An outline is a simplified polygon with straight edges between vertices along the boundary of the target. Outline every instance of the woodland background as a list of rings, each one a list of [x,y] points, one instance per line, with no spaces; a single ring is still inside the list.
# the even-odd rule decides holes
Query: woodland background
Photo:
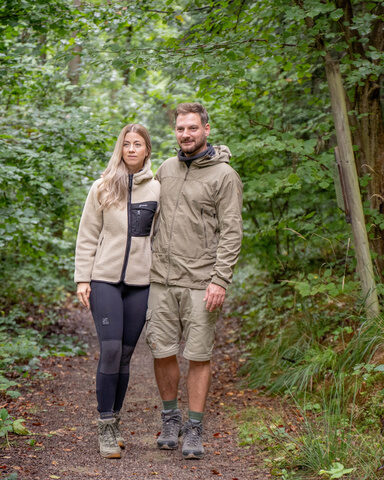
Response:
[[[269,421],[246,414],[238,426],[244,445],[259,443],[267,447],[272,473],[282,479],[317,478],[381,478],[384,385],[383,316],[367,320],[359,284],[350,227],[336,202],[334,149],[336,141],[324,64],[327,54],[340,63],[370,244],[380,302],[384,293],[384,128],[383,115],[384,5],[383,1],[329,0],[249,0],[161,1],[4,0],[0,6],[0,78],[2,89],[0,104],[0,243],[1,249],[0,386],[3,397],[18,397],[17,384],[35,374],[41,356],[82,354],[83,346],[71,337],[60,336],[55,327],[69,302],[74,302],[73,259],[77,227],[88,188],[105,168],[119,130],[128,122],[144,123],[152,135],[154,171],[174,150],[173,111],[178,102],[201,101],[210,113],[211,143],[228,145],[233,155],[232,164],[244,182],[244,239],[241,257],[231,289],[229,314],[241,319],[244,383],[260,392],[282,395],[300,409],[304,422],[300,432],[289,434],[279,427],[279,418]],[[6,438],[13,421],[4,409],[0,411],[0,434]]]

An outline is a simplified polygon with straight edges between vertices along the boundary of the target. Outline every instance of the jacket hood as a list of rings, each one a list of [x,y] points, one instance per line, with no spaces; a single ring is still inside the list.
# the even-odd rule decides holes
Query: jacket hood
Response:
[[[215,152],[213,156],[207,155],[201,158],[194,160],[192,163],[200,168],[209,166],[220,163],[229,163],[231,157],[231,153],[228,147],[224,145],[213,146]]]
[[[133,179],[134,184],[139,184],[145,180],[149,180],[153,178],[153,173],[151,169],[151,162],[149,157],[145,161],[143,168],[138,172],[134,174]]]

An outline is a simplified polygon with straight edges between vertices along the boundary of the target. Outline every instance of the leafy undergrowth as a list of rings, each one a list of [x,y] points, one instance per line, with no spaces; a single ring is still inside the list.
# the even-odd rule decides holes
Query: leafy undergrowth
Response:
[[[273,477],[285,480],[305,480],[343,478],[352,480],[372,480],[384,478],[381,467],[384,454],[381,435],[379,429],[369,430],[354,424],[354,419],[329,409],[329,405],[323,405],[324,409],[318,413],[309,413],[299,408],[279,412],[265,407],[251,408],[241,414],[236,415],[239,426],[239,432],[240,444],[246,448],[251,445],[255,445],[263,455],[265,463]]]
[[[353,280],[347,281],[331,269],[322,270],[319,274],[296,274],[295,278],[275,283],[270,282],[267,274],[255,276],[254,264],[248,272],[243,269],[233,288],[236,305],[235,315],[240,315],[244,321],[242,329],[244,357],[246,361],[243,373],[249,386],[268,393],[283,396],[297,411],[291,418],[271,416],[270,412],[250,411],[239,419],[241,441],[244,446],[254,443],[266,451],[271,473],[277,478],[287,479],[340,478],[375,480],[384,477],[384,454],[381,430],[384,422],[384,316],[366,319],[362,301],[358,299],[357,283]]]
[[[87,346],[69,331],[66,330],[63,320],[68,313],[64,308],[51,307],[46,311],[42,310],[28,311],[23,310],[19,307],[14,307],[6,315],[3,311],[0,320],[0,397],[2,401],[3,407],[16,398],[20,396],[18,389],[22,383],[27,384],[36,376],[41,375],[39,368],[41,359],[51,356],[57,356],[64,357],[78,355],[85,355]],[[17,419],[10,417],[6,408],[1,408],[0,413],[0,438],[4,439],[3,445],[7,445],[8,432],[12,432],[21,435],[25,434],[22,423],[24,419]]]

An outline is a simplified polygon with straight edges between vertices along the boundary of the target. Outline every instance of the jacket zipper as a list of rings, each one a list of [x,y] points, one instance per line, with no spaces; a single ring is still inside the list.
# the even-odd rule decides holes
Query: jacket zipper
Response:
[[[124,282],[129,255],[131,244],[132,229],[131,228],[131,202],[132,192],[133,174],[129,174],[129,186],[128,190],[127,213],[127,221],[128,221],[126,249],[124,259],[123,266],[121,274],[120,281]]]
[[[170,257],[171,241],[173,233],[175,218],[178,207],[180,197],[183,187],[188,175],[189,171],[192,166],[192,164],[187,170],[182,184],[178,193],[176,204],[174,210],[170,232],[169,238],[168,253],[168,264],[166,280],[166,285],[168,286],[170,270]]]
[[[201,212],[201,214],[203,226],[204,236],[205,244],[205,248],[208,249],[207,233],[205,221],[204,214],[204,210],[202,207]]]

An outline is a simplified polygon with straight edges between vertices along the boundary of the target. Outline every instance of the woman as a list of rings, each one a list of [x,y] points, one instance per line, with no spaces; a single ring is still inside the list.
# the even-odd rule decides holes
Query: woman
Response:
[[[111,158],[101,178],[92,185],[85,204],[80,223],[76,246],[75,269],[75,281],[77,285],[77,296],[84,306],[91,309],[100,344],[100,356],[96,379],[96,390],[99,414],[98,426],[100,455],[107,458],[120,458],[124,442],[119,432],[120,412],[128,385],[130,360],[144,324],[148,298],[151,255],[150,245],[153,219],[159,202],[160,185],[153,177],[150,166],[151,142],[147,130],[139,124],[129,124],[122,129],[118,138]]]

